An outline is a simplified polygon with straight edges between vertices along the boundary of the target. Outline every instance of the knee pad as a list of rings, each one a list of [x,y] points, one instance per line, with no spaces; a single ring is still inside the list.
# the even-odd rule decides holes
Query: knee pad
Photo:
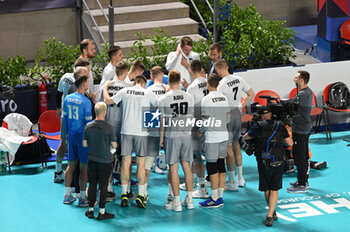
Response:
[[[219,158],[217,162],[218,170],[219,173],[226,173],[225,163],[225,159],[221,158]]]
[[[145,170],[150,170],[155,160],[155,157],[150,156],[146,156],[145,161]]]
[[[218,172],[217,162],[207,162],[206,164],[207,172],[209,176],[215,174],[219,173]]]

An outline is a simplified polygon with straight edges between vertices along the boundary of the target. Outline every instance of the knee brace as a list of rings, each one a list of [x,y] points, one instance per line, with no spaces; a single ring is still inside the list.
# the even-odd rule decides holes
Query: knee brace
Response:
[[[215,174],[219,173],[218,172],[217,162],[207,162],[206,164],[207,172],[209,176]]]
[[[218,172],[221,173],[226,173],[225,162],[226,161],[222,158],[219,158],[217,161]]]

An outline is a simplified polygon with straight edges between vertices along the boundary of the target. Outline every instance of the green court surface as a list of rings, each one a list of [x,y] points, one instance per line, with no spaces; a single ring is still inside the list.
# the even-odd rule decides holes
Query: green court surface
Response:
[[[134,200],[129,208],[120,208],[120,187],[115,185],[114,189],[119,197],[112,202],[107,204],[106,210],[116,215],[115,219],[100,221],[83,216],[86,209],[77,207],[77,201],[71,205],[63,205],[64,184],[53,184],[54,162],[49,163],[49,169],[40,170],[40,164],[28,165],[13,167],[13,174],[3,173],[0,177],[0,232],[24,231],[28,232],[55,231],[164,231],[268,231],[350,231],[350,148],[343,139],[350,139],[350,131],[332,133],[333,140],[328,142],[323,134],[312,135],[310,139],[310,147],[313,155],[312,160],[328,162],[328,168],[321,170],[311,169],[309,182],[311,188],[307,194],[292,194],[285,192],[290,182],[295,181],[296,173],[285,174],[277,208],[279,220],[275,222],[271,228],[267,228],[263,223],[266,212],[266,204],[262,192],[257,191],[258,179],[255,157],[243,154],[244,174],[247,183],[245,188],[240,188],[238,192],[224,192],[224,207],[212,209],[203,209],[198,206],[199,200],[194,200],[196,209],[190,210],[183,208],[183,212],[177,212],[169,211],[164,208],[166,201],[168,189],[166,176],[152,173],[149,185],[149,191],[150,199],[146,209],[138,209]],[[181,191],[181,199],[184,199],[186,193]],[[132,190],[137,193],[137,186]],[[97,208],[94,215],[97,216]]]

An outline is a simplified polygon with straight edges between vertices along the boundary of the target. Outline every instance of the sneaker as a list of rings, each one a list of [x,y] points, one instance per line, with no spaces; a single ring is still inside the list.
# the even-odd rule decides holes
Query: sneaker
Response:
[[[65,195],[64,198],[63,204],[64,203],[65,204],[69,204],[73,203],[76,199],[71,193],[69,196]]]
[[[193,193],[193,198],[196,199],[205,199],[209,198],[208,190],[205,188],[200,188],[196,190]]]
[[[86,207],[90,204],[88,204],[88,200],[85,196],[85,198],[81,199],[83,198],[79,198],[78,208],[79,207]]]
[[[167,208],[166,206],[166,209],[175,211],[176,212],[180,212],[182,211],[182,207],[181,202],[175,203],[174,199],[172,202],[171,200],[170,207]]]
[[[138,195],[136,199],[136,201],[138,208],[144,208],[145,210],[146,206],[146,203],[144,201],[144,196],[140,195]]]
[[[235,183],[232,183],[226,182],[224,188],[225,191],[238,191],[238,185],[235,181]]]
[[[168,195],[167,202],[165,205],[165,207],[166,209],[171,210],[172,205],[171,204],[174,199],[174,197],[170,195]]]
[[[298,181],[294,182],[291,182],[290,185],[292,187],[294,187],[298,186]],[[307,180],[306,184],[305,188],[306,186],[306,189],[310,189],[309,183]]]
[[[187,191],[186,184],[184,183],[180,184],[179,185],[179,189],[182,190]],[[196,185],[196,184],[194,182],[193,187],[194,190]],[[197,184],[197,188],[199,186],[198,182]]]
[[[86,216],[91,219],[94,218],[94,211],[89,211],[88,209],[85,213],[85,217]]]
[[[267,226],[272,226],[272,225],[274,221],[275,220],[271,217],[266,217],[264,224]]]
[[[220,207],[220,203],[218,199],[215,202],[211,197],[207,200],[199,203],[200,206],[206,208],[216,208]]]
[[[127,194],[122,194],[121,197],[121,207],[128,207],[129,205],[129,200]]]
[[[115,215],[107,212],[106,212],[103,214],[99,213],[97,219],[97,220],[101,220],[110,219],[115,217]]]
[[[293,187],[287,188],[287,192],[292,193],[307,193],[307,190],[305,186],[298,185]]]
[[[224,204],[223,198],[218,198],[217,201],[218,201],[220,206],[223,206]]]
[[[315,169],[322,169],[327,167],[327,162],[325,161],[321,162],[317,162],[314,166]]]
[[[164,171],[161,169],[156,165],[155,164],[154,172],[158,174],[164,174]]]
[[[186,184],[184,183],[180,184],[179,185],[179,189],[182,190],[186,191],[187,189],[186,188]]]
[[[246,182],[245,181],[243,177],[242,177],[237,180],[238,184],[238,187],[244,187]]]
[[[107,192],[107,196],[106,201],[109,202],[110,202],[117,198],[117,194],[115,192],[111,191],[112,192]]]
[[[273,220],[275,220],[273,221],[278,220],[277,214],[275,210],[273,213]]]
[[[131,192],[127,192],[127,194],[126,194],[129,200],[133,198],[134,196],[133,192],[129,191]]]
[[[144,203],[147,204],[149,199],[148,193],[147,195],[145,195],[144,199]]]
[[[63,171],[59,171],[61,172],[54,172],[54,183],[60,183],[64,181],[64,176]]]
[[[188,209],[194,209],[194,205],[192,199],[190,201],[186,195],[186,198],[183,200],[182,205],[186,207]]]

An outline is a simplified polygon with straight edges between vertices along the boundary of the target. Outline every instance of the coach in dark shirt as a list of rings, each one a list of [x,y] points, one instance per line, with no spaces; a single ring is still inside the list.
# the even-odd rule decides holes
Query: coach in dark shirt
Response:
[[[94,218],[94,206],[96,199],[97,182],[99,184],[100,194],[100,201],[99,203],[100,211],[97,219],[100,220],[113,218],[114,214],[106,213],[105,208],[107,193],[108,180],[112,170],[113,157],[110,151],[110,146],[116,148],[117,144],[115,138],[114,131],[112,125],[105,121],[107,107],[104,102],[98,102],[95,106],[96,119],[88,124],[84,130],[83,145],[89,148],[88,159],[88,173],[89,187],[88,192],[89,210],[84,214],[90,218]]]
[[[210,57],[210,61],[209,61],[207,73],[209,74],[212,73],[217,73],[215,69],[215,68],[214,64],[216,60],[222,59],[226,60],[227,63],[229,67],[229,73],[231,74],[233,73],[233,69],[232,67],[226,59],[227,58],[222,57],[222,48],[221,44],[216,42],[211,45],[209,49]]]

